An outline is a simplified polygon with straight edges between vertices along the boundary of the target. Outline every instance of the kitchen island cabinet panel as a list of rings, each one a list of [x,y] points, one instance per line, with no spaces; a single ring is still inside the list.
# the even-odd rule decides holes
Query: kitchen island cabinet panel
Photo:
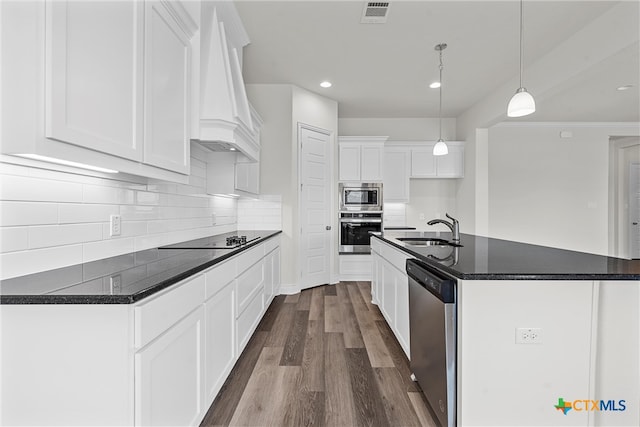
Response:
[[[204,341],[204,309],[199,307],[135,355],[135,379],[136,425],[142,426],[153,425],[194,425],[200,422],[203,415],[204,377],[204,362],[201,351]]]

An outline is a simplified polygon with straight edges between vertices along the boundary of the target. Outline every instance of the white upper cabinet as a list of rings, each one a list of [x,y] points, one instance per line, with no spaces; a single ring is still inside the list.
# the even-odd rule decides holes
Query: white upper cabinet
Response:
[[[2,123],[10,124],[2,129],[2,154],[35,155],[96,166],[136,175],[187,183],[189,170],[189,157],[191,93],[198,90],[199,81],[192,82],[193,61],[199,61],[199,8],[179,1],[78,1],[51,0],[44,2],[1,2],[2,36]]]
[[[46,133],[47,137],[136,161],[143,161],[142,142],[143,128],[137,125],[143,121],[143,56],[144,2],[107,2],[53,1],[46,4],[46,32],[47,44],[45,60],[46,76]]]
[[[383,182],[384,188],[383,196],[385,202],[409,202],[410,198],[410,162],[411,154],[408,149],[393,147],[385,147],[384,154],[384,178]]]
[[[146,5],[145,22],[145,130],[144,159],[145,163],[182,173],[189,174],[190,156],[190,137],[191,53],[190,28],[182,22],[178,22],[174,17],[174,11],[165,2],[147,1]],[[172,6],[179,7],[178,2]]]
[[[446,141],[450,153],[443,156],[434,156],[432,152],[435,142],[415,143],[409,146],[411,153],[411,178],[460,178],[464,176],[464,143],[459,141]]]
[[[384,143],[388,137],[351,137],[343,136],[339,138],[339,181],[381,182],[383,179],[383,165]]]

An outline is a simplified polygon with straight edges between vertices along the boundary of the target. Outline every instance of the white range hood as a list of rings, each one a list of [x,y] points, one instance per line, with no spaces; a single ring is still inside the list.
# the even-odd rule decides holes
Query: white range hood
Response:
[[[213,3],[203,2],[202,19],[203,24],[201,50],[200,118],[197,129],[193,129],[193,139],[211,151],[228,151],[233,148],[251,160],[258,161],[260,151],[259,138],[260,118],[249,104],[242,75],[242,48],[250,42],[234,6],[232,2],[219,2]]]

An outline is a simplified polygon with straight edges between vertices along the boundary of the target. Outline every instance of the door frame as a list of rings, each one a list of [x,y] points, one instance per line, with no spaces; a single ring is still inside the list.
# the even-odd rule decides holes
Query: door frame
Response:
[[[329,161],[328,170],[328,195],[330,202],[329,211],[327,220],[327,224],[331,226],[331,230],[328,249],[329,269],[327,273],[327,283],[334,283],[335,271],[337,263],[337,251],[334,253],[333,249],[336,245],[337,222],[336,217],[333,213],[337,212],[336,207],[335,170],[335,136],[333,131],[315,126],[302,122],[297,122],[297,180],[296,184],[297,204],[297,227],[300,231],[296,238],[298,245],[301,243],[302,232],[301,227],[302,207],[300,186],[302,181],[302,161],[301,138],[303,129],[309,130],[329,136],[329,148],[328,157]],[[302,289],[302,259],[298,255],[298,267],[297,278],[299,289]]]

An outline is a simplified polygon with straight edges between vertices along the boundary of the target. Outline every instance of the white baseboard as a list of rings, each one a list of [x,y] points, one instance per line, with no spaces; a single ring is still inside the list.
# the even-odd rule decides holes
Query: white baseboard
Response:
[[[371,281],[371,274],[341,274],[340,276],[340,280],[343,281]]]
[[[299,293],[301,290],[299,285],[297,284],[281,284],[280,286],[277,294],[282,295],[291,295]]]

